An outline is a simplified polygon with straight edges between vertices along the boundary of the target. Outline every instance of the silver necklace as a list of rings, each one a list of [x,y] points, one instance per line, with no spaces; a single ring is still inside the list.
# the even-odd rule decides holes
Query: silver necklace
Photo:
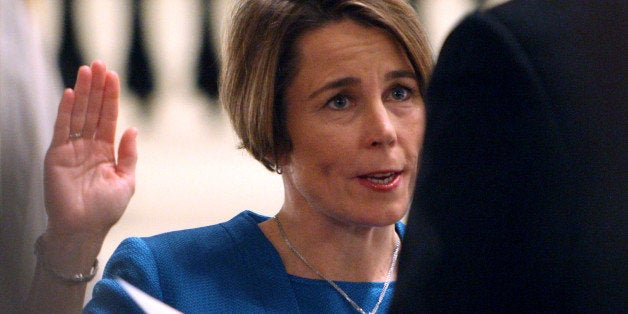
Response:
[[[320,277],[326,281],[338,292],[359,312],[363,314],[367,313],[354,301],[349,297],[347,293],[343,290],[333,281],[327,278],[305,259],[305,258],[290,242],[276,214],[273,218],[276,222],[277,226],[282,237],[286,244],[293,253],[309,268]],[[392,278],[392,274],[394,270],[400,247],[400,241],[397,237],[395,249],[393,253],[391,264],[387,274],[385,282],[377,302],[372,311],[368,312],[370,314],[375,314],[383,300]]]

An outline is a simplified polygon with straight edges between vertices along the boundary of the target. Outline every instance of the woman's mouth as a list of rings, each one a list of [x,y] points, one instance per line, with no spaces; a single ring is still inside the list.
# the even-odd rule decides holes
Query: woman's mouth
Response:
[[[392,171],[388,172],[371,173],[364,175],[358,176],[360,183],[372,189],[379,191],[387,191],[391,190],[395,188],[400,184],[401,172]]]
[[[389,173],[384,173],[369,175],[365,176],[364,178],[374,183],[375,184],[387,184],[394,180],[396,173],[394,172],[387,172]]]

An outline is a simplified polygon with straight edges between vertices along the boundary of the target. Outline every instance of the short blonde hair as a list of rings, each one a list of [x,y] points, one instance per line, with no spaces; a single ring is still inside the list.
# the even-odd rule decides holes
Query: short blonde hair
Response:
[[[240,146],[245,149],[268,169],[272,171],[278,171],[277,162],[291,151],[291,144],[286,125],[284,95],[297,70],[298,62],[296,43],[304,34],[332,22],[348,18],[360,24],[379,27],[389,32],[403,47],[414,68],[423,94],[424,93],[432,65],[431,51],[425,34],[412,7],[403,0],[243,0],[236,6],[230,29],[224,41],[219,95],[222,103],[241,142]]]

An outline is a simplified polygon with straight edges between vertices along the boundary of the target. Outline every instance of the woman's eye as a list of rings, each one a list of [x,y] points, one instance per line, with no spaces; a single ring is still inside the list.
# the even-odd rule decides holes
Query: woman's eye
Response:
[[[411,92],[408,88],[402,87],[395,87],[391,92],[390,96],[392,100],[402,101],[410,97],[411,93]]]
[[[331,99],[326,105],[332,108],[333,109],[339,110],[347,108],[350,104],[350,103],[349,99],[345,96],[339,95]]]

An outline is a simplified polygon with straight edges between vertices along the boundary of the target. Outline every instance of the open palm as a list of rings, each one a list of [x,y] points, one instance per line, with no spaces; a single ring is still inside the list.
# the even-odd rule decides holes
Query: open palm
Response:
[[[49,217],[48,230],[60,234],[71,234],[90,233],[103,235],[119,220],[130,200],[135,188],[135,167],[137,159],[136,129],[127,129],[123,135],[118,150],[118,158],[116,162],[115,137],[120,87],[118,76],[113,72],[107,71],[103,62],[95,61],[90,67],[84,66],[80,68],[74,89],[65,90],[59,109],[52,142],[45,158],[45,188],[46,208]]]

